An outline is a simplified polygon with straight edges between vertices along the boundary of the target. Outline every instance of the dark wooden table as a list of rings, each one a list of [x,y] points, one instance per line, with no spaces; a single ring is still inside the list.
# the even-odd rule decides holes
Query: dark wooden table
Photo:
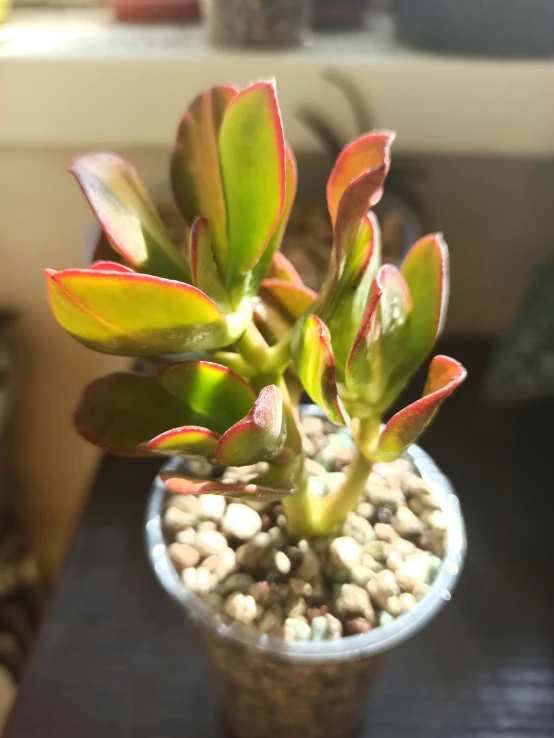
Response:
[[[440,420],[426,435],[424,445],[451,477],[460,495],[468,529],[469,551],[464,575],[452,602],[424,632],[396,651],[368,705],[365,735],[380,738],[552,738],[554,734],[554,488],[554,405],[516,409],[486,408],[480,401],[481,382],[490,351],[487,342],[457,341],[447,348],[468,366],[471,379],[443,411]],[[183,624],[182,615],[160,590],[148,568],[142,538],[145,498],[158,463],[104,458],[7,731],[8,738],[213,738],[223,734],[209,673],[193,631]]]

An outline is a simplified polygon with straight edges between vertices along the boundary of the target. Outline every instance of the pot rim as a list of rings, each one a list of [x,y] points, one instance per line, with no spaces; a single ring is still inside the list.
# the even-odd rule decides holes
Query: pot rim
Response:
[[[170,561],[163,533],[162,513],[166,490],[159,474],[153,483],[147,506],[145,539],[149,562],[161,585],[167,593],[195,622],[200,622],[217,637],[228,638],[242,645],[265,653],[271,657],[296,663],[323,663],[347,661],[377,655],[402,643],[418,632],[431,621],[450,599],[463,569],[466,546],[465,526],[458,499],[451,483],[427,453],[414,444],[405,455],[413,462],[423,479],[433,485],[448,526],[446,553],[430,591],[411,612],[401,615],[389,624],[366,633],[326,641],[286,642],[280,637],[267,635],[217,614],[195,594],[184,587],[177,572]],[[323,412],[315,405],[302,405],[299,410],[323,417]],[[183,460],[173,458],[160,471],[174,470],[182,466]]]

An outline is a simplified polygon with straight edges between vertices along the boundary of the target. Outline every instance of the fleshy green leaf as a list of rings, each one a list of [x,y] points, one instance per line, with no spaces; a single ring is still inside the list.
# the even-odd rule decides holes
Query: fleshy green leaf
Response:
[[[207,428],[196,426],[184,426],[170,430],[158,435],[146,443],[141,444],[140,448],[145,451],[164,455],[185,456],[195,455],[204,457],[211,461],[215,460],[217,444],[220,436]]]
[[[225,318],[215,304],[195,287],[183,283],[135,273],[121,273],[77,269],[58,272],[46,270],[50,303],[56,319],[72,336],[89,347],[104,353],[127,356],[144,356],[207,349],[227,345],[231,339]]]
[[[466,378],[467,373],[463,366],[453,359],[445,356],[436,356],[431,363],[423,392],[422,398],[399,412],[392,417],[380,433],[377,448],[371,454],[371,458],[383,461],[390,461],[404,453],[417,439],[434,418],[443,402]]]
[[[296,195],[298,178],[296,161],[293,152],[287,145],[285,151],[286,171],[286,187],[285,202],[282,215],[278,226],[270,241],[268,246],[254,269],[254,287],[265,277],[274,257],[281,245],[290,216]]]
[[[229,105],[238,93],[233,87],[215,87],[199,95],[193,102],[185,114],[179,129],[171,164],[172,187],[177,204],[189,226],[200,216],[208,219],[212,247],[215,261],[222,276],[226,274],[228,261],[227,212],[220,170],[219,137],[222,122]]]
[[[294,330],[291,344],[293,360],[300,379],[306,391],[312,399],[316,403],[325,411],[331,421],[341,424],[346,425],[348,420],[337,391],[336,376],[336,366],[328,328],[319,317],[310,314],[296,325]]]
[[[202,419],[201,424],[221,435],[250,412],[256,400],[256,394],[243,378],[225,366],[205,361],[176,363],[159,374],[159,383],[170,393],[193,411],[197,417]]]
[[[340,381],[343,381],[347,360],[367,306],[371,285],[381,261],[381,247],[380,232],[377,219],[372,212],[362,219],[362,226],[353,247],[347,253],[341,266],[335,271],[331,271],[322,289],[314,312],[320,315],[329,328]]]
[[[193,223],[190,239],[190,262],[192,274],[192,281],[194,285],[211,298],[225,311],[229,309],[228,295],[215,262],[210,239],[209,226],[206,218],[199,218]]]
[[[349,391],[361,398],[379,412],[384,409],[381,405],[392,373],[402,357],[409,327],[409,319],[411,308],[411,301],[407,286],[397,268],[387,264],[380,268],[372,285],[370,296],[360,329],[353,343],[346,367],[346,386]]]
[[[213,494],[229,496],[235,499],[251,499],[262,498],[267,501],[276,500],[289,495],[293,492],[295,488],[279,488],[264,486],[255,479],[251,482],[245,484],[237,483],[227,483],[216,481],[195,480],[172,472],[162,472],[161,477],[170,492],[177,494],[191,495],[206,494]]]
[[[78,158],[71,168],[113,248],[120,253],[126,263],[138,271],[170,279],[188,281],[189,275],[188,267],[182,255],[174,245],[148,193],[142,184],[135,170],[128,162],[111,153],[100,153]]]
[[[260,297],[267,302],[272,302],[278,306],[281,312],[292,319],[291,325],[305,313],[315,301],[318,294],[303,285],[302,286],[277,279],[266,279],[261,283]]]
[[[384,177],[390,166],[390,149],[395,137],[395,133],[391,131],[375,131],[362,136],[349,144],[338,157],[327,184],[327,202],[331,219],[334,225],[337,218],[340,202],[349,185],[362,175],[376,169],[385,164],[386,169]],[[380,193],[376,192],[375,196],[380,199]]]
[[[188,421],[186,408],[160,386],[155,378],[140,374],[130,373],[117,373],[100,378],[89,385],[84,392],[74,415],[75,426],[80,435],[90,442],[104,450],[115,454],[131,456],[144,456],[149,454],[139,445],[168,429],[182,424]]]
[[[248,87],[236,96],[228,107],[221,126],[219,142],[222,175],[228,219],[229,257],[228,285],[234,285],[240,282],[256,264],[267,248],[281,220],[285,204],[286,182],[285,146],[282,126],[274,84],[269,82],[259,82]]]
[[[300,285],[304,285],[302,279],[294,266],[281,252],[278,251],[274,253],[272,261],[268,271],[267,277],[270,278],[278,279]]]
[[[448,248],[441,234],[432,234],[421,239],[410,249],[401,266],[401,272],[408,286],[412,298],[413,306],[410,335],[405,350],[406,361],[413,373],[429,354],[441,332],[445,322],[449,292],[449,261]]]
[[[261,390],[255,403],[248,415],[228,430],[221,438],[217,447],[217,459],[222,464],[232,466],[244,466],[271,459],[278,455],[282,451],[286,438],[286,425],[283,404],[282,394],[279,388],[274,385],[269,385]]]

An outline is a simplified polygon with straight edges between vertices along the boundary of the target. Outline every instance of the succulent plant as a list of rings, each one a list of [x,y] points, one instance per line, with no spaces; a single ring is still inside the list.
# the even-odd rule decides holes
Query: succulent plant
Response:
[[[182,119],[171,163],[171,182],[176,201],[187,225],[185,254],[175,247],[133,166],[113,154],[101,153],[79,158],[71,167],[103,230],[102,258],[87,269],[46,270],[50,303],[56,319],[69,334],[88,347],[104,353],[134,357],[186,354],[181,362],[166,363],[156,376],[129,372],[101,377],[86,389],[74,415],[78,432],[107,452],[135,456],[154,454],[203,457],[213,464],[234,467],[256,465],[260,472],[247,482],[193,479],[171,472],[164,479],[171,490],[186,494],[208,492],[240,497],[283,498],[289,528],[299,535],[321,534],[342,522],[357,500],[375,460],[389,461],[404,453],[434,417],[442,403],[465,378],[465,369],[453,359],[439,355],[432,360],[422,398],[382,422],[382,417],[431,350],[443,326],[448,293],[448,250],[440,234],[427,236],[414,245],[400,268],[381,264],[379,228],[371,209],[382,196],[394,134],[388,131],[371,132],[348,145],[340,155],[327,184],[327,200],[335,237],[327,279],[318,295],[307,288],[279,249],[296,191],[296,164],[285,137],[273,82],[257,82],[240,91],[230,87],[211,88],[194,100]],[[317,496],[306,468],[298,406],[302,388],[325,412],[330,420],[351,430],[357,449],[343,488],[323,497]]]

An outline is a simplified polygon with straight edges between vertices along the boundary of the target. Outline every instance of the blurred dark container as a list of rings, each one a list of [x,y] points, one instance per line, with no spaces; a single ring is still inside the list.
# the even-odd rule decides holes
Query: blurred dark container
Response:
[[[544,57],[554,55],[554,0],[394,0],[393,5],[396,18],[398,36],[401,40],[420,48],[433,51],[476,55],[510,57]]]
[[[200,14],[198,0],[104,0],[104,4],[111,6],[114,10],[117,21],[125,22],[142,22],[146,23],[157,22],[167,22],[183,20],[197,20]]]
[[[209,41],[216,47],[229,48],[255,47],[262,48],[289,48],[302,45],[309,34],[313,20],[313,0],[202,0],[202,12]]]
[[[314,27],[323,30],[339,30],[360,28],[363,24],[368,6],[368,0],[316,0],[315,6]]]

